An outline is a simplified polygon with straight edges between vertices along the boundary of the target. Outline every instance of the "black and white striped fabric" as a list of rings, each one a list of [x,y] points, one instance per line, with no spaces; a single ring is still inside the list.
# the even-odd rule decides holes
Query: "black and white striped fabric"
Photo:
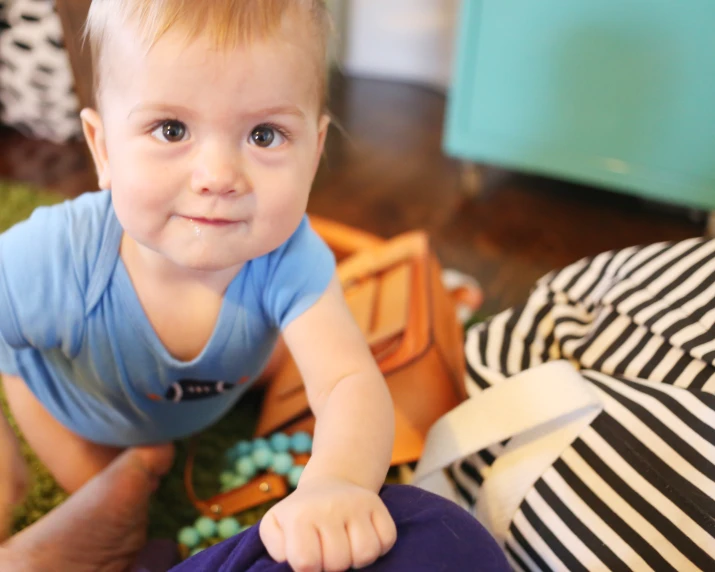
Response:
[[[540,280],[524,306],[501,314],[467,332],[468,389],[473,396],[521,371],[550,360],[570,360],[603,398],[604,410],[530,489],[511,522],[504,548],[515,570],[644,570],[664,571],[715,570],[715,240],[695,239],[677,243],[663,243],[606,253],[551,274]],[[449,471],[462,495],[472,504],[479,503],[480,486],[503,447],[495,446],[453,464]]]

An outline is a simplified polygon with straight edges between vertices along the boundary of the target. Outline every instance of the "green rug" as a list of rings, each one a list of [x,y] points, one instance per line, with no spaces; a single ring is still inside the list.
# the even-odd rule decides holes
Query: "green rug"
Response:
[[[217,424],[202,435],[195,465],[194,480],[197,493],[202,499],[218,492],[218,475],[223,467],[223,452],[239,439],[250,438],[260,408],[261,394],[254,393],[244,398],[234,410]],[[149,535],[153,538],[175,538],[180,527],[192,524],[198,515],[186,496],[183,481],[183,468],[186,458],[187,442],[179,442],[177,446],[176,460],[173,468],[156,493],[151,505]],[[17,508],[13,528],[15,532],[31,524],[67,498],[43,465],[34,455],[19,433],[23,454],[30,468],[33,480],[29,493],[22,506]],[[64,197],[24,185],[0,181],[0,232],[28,217],[36,207],[60,202]],[[268,507],[261,507],[238,516],[242,524],[254,524]],[[17,430],[9,413],[5,399],[0,388],[0,406],[12,425]]]

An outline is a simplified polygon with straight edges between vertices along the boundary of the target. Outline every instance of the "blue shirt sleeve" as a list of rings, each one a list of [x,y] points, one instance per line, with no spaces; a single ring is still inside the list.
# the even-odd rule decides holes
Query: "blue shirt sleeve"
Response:
[[[0,236],[0,343],[4,346],[0,352],[0,360],[6,361],[11,349],[16,350],[29,347],[41,350],[60,348],[69,356],[78,350],[83,324],[83,297],[79,288],[68,229],[67,207],[63,205],[38,208],[29,219],[16,225]],[[0,362],[0,368],[7,365]]]
[[[0,331],[0,374],[13,375],[19,375],[20,373],[11,347],[6,343]]]
[[[306,215],[297,229],[288,241],[268,256],[268,266],[264,296],[264,303],[269,317],[281,331],[291,322],[316,303],[325,291],[335,272],[336,265],[333,253],[325,243],[310,226]]]

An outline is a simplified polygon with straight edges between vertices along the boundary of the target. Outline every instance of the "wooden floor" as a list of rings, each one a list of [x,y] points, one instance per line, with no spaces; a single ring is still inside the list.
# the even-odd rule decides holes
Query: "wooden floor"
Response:
[[[459,186],[459,164],[443,156],[440,147],[445,96],[421,87],[383,81],[337,77],[333,84],[331,105],[338,127],[330,132],[325,161],[317,178],[309,210],[389,237],[417,227],[428,230],[444,264],[472,274],[482,282],[486,292],[485,311],[492,313],[523,301],[536,278],[551,270],[600,251],[642,243],[681,239],[702,234],[703,222],[692,213],[652,204],[618,194],[547,179],[494,170],[489,176],[487,192],[478,199],[466,199]],[[51,188],[71,196],[94,188],[96,184],[82,143],[60,146],[29,140],[10,130],[0,130],[0,178],[12,178]]]

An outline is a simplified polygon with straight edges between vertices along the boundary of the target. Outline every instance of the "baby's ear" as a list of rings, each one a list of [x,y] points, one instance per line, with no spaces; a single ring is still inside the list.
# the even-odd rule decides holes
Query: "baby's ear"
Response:
[[[323,154],[325,142],[328,130],[331,122],[331,118],[329,114],[325,113],[320,117],[318,125],[318,144],[316,157],[315,164],[315,169],[316,171],[320,161]]]
[[[320,150],[322,154],[322,152],[327,134],[331,121],[331,117],[327,112],[320,117],[318,126],[319,130],[319,136]]]
[[[96,110],[89,108],[84,108],[80,114],[85,138],[93,158],[98,177],[98,181],[100,189],[109,189],[111,186],[111,180],[109,164],[108,160],[104,127],[101,117]]]

